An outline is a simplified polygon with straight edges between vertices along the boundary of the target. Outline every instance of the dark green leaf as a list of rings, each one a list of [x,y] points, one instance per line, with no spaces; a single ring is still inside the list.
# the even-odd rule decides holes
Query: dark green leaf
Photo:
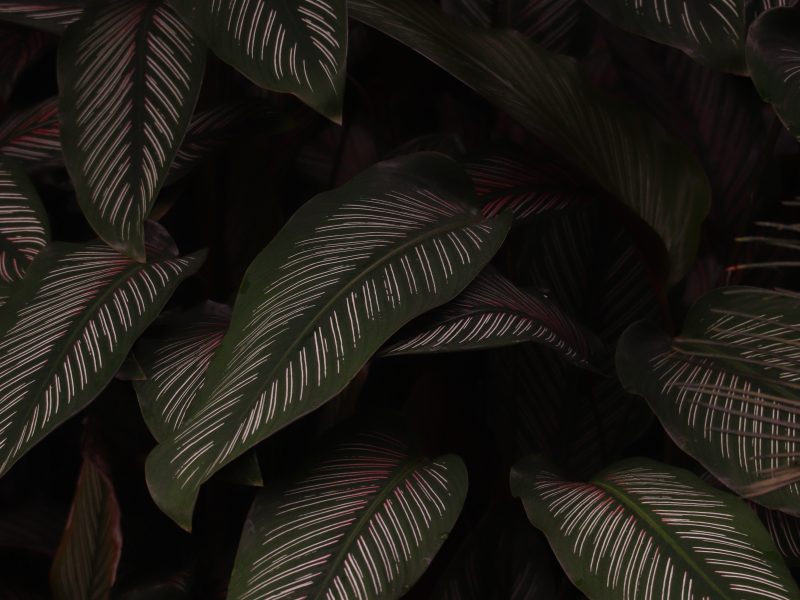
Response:
[[[22,0],[0,0],[0,19],[52,32],[59,33],[65,29],[68,25],[79,19],[83,12],[87,0],[37,0],[33,2]]]
[[[0,153],[14,159],[29,168],[57,164],[62,161],[62,155],[58,114],[57,98],[50,98],[30,108],[11,115],[0,127]]]

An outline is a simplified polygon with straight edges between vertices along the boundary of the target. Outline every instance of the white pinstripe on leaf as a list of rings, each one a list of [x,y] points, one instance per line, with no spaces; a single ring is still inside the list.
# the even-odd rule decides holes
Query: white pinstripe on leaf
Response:
[[[390,336],[412,318],[453,298],[478,273],[499,247],[511,223],[508,214],[486,220],[479,214],[470,181],[454,161],[439,154],[421,153],[378,164],[337,190],[317,196],[302,207],[250,266],[242,283],[229,330],[211,362],[206,381],[182,429],[151,453],[146,467],[151,494],[165,512],[187,529],[190,525],[192,509],[200,485],[219,469],[256,443],[335,396]]]
[[[87,0],[36,0],[32,1],[20,0],[0,0],[0,20],[5,20],[48,31],[58,33],[62,31],[70,24],[79,19],[83,12]]]
[[[57,98],[50,98],[30,108],[13,114],[0,125],[0,154],[10,157],[28,168],[59,164],[62,159],[62,154],[58,113]]]

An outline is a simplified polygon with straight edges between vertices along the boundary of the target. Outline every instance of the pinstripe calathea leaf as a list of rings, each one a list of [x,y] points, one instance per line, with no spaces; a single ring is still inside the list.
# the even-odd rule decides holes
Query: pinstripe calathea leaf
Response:
[[[705,2],[686,2],[682,0],[586,0],[588,5],[614,24],[633,33],[682,50],[698,61],[710,67],[740,74],[746,73],[744,54],[747,27],[745,0],[709,0]]]
[[[155,502],[182,527],[190,528],[192,510],[200,485],[220,468],[263,439],[335,396],[393,333],[416,316],[453,298],[474,278],[500,246],[510,226],[509,214],[487,219],[480,215],[470,181],[453,160],[438,154],[422,153],[380,163],[336,190],[319,195],[304,205],[249,267],[238,294],[229,330],[210,364],[205,383],[181,430],[156,448],[147,460],[147,479]]]
[[[202,253],[182,257],[154,255],[150,263],[137,263],[99,241],[82,244],[51,243],[39,253],[17,285],[0,318],[0,474],[4,473],[26,452],[54,429],[93,400],[113,377],[136,339],[158,314],[180,282],[194,272],[202,262]]]
[[[764,100],[771,103],[777,114],[789,131],[796,137],[800,138],[800,70],[800,14],[794,7],[780,7],[763,13],[749,29],[747,41],[747,60],[752,80]]]
[[[709,183],[699,164],[684,147],[671,138],[648,116],[633,105],[608,96],[593,88],[572,59],[545,51],[515,32],[478,29],[460,25],[427,3],[411,0],[401,4],[390,0],[350,0],[349,9],[352,16],[407,45],[432,61],[497,105],[640,217],[661,237],[670,257],[670,279],[673,283],[681,279],[692,263],[699,240],[699,226],[708,211],[710,200]]]
[[[265,0],[242,0],[197,2],[193,0],[174,0],[173,4],[187,22],[217,56],[234,67],[258,85],[269,90],[291,93],[311,107],[335,122],[341,122],[345,78],[347,43],[347,4],[345,0],[292,0],[284,2]]]
[[[97,459],[87,455],[84,459],[67,524],[51,569],[51,586],[55,600],[80,600],[108,598],[109,592],[115,580],[122,547],[122,538],[119,508],[112,483],[103,464]]]
[[[0,154],[10,157],[29,169],[50,166],[60,163],[62,159],[62,154],[57,99],[51,98],[32,107],[13,114],[0,125]]]
[[[800,516],[800,425],[797,418],[800,401],[798,390],[798,345],[800,338],[800,297],[792,293],[745,287],[731,287],[715,290],[700,299],[691,309],[680,336],[673,338],[644,322],[632,325],[621,338],[617,350],[617,371],[626,388],[643,396],[676,443],[699,461],[730,489],[763,505]]]
[[[62,31],[70,24],[79,19],[88,0],[0,0],[0,20],[13,22],[51,32],[58,33]]]
[[[434,315],[430,323],[420,331],[389,346],[382,354],[387,355],[421,354],[460,351],[512,345],[530,341],[539,343],[552,348],[568,360],[580,365],[587,365],[595,344],[594,337],[565,314],[554,299],[541,292],[523,291],[493,269],[488,266],[464,292]]]
[[[48,243],[50,234],[47,216],[36,191],[26,175],[8,159],[0,158],[0,285],[8,285],[22,278],[27,267],[34,258]]]
[[[467,490],[467,471],[461,459],[452,454],[431,460],[411,455],[406,445],[386,433],[375,431],[354,435],[319,457],[298,477],[282,488],[264,490],[256,499],[245,524],[229,587],[228,600],[250,600],[268,598],[353,598],[389,600],[401,597],[427,568],[458,518]]]
[[[91,4],[80,20],[65,31],[58,54],[59,106],[64,157],[76,190],[78,201],[89,222],[100,237],[113,247],[139,261],[145,259],[143,226],[187,129],[202,82],[206,50],[165,1],[119,0]]]
[[[566,481],[542,457],[534,456],[523,460],[512,469],[511,480],[512,493],[521,499],[531,522],[546,535],[563,568],[576,586],[593,599],[628,599],[788,600],[800,597],[800,592],[763,525],[745,503],[733,495],[715,489],[687,471],[644,459],[631,459],[615,464],[585,483]]]

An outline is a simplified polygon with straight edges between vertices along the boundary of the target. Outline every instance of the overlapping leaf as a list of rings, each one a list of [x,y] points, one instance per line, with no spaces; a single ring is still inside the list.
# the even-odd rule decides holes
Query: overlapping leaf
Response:
[[[554,299],[542,293],[522,291],[490,267],[486,269],[463,293],[445,307],[432,319],[432,323],[414,335],[393,344],[383,352],[388,355],[448,352],[503,346],[532,341],[551,347],[567,359],[581,365],[586,365],[593,351],[594,341],[591,335],[564,313]]]
[[[729,488],[766,506],[800,516],[800,427],[797,418],[800,395],[798,391],[798,345],[800,338],[800,298],[794,294],[757,288],[731,287],[716,290],[706,295],[692,307],[680,336],[673,339],[646,323],[635,324],[622,336],[617,351],[617,371],[628,389],[643,396],[677,444],[697,459]]]
[[[458,456],[446,455],[432,461],[411,456],[406,445],[385,433],[371,432],[356,435],[320,456],[301,475],[281,489],[266,490],[257,497],[246,521],[229,588],[228,600],[289,597],[322,598],[333,597],[390,600],[401,597],[426,569],[458,518],[467,490],[467,471]]]
[[[139,261],[144,260],[144,223],[187,129],[201,85],[204,68],[205,49],[169,5],[162,1],[122,0],[115,2],[94,4],[65,33],[58,55],[59,104],[64,155],[83,212],[98,235],[109,244]]]
[[[752,80],[764,100],[771,103],[783,123],[794,136],[800,138],[800,48],[800,15],[795,8],[781,7],[765,12],[753,23],[748,32],[747,43],[747,62]]]
[[[692,262],[698,244],[698,228],[709,208],[709,186],[701,168],[683,147],[667,136],[655,123],[633,106],[605,96],[592,88],[571,59],[546,52],[513,32],[481,30],[458,25],[425,3],[412,1],[399,4],[385,0],[352,0],[349,6],[353,17],[397,39],[428,58],[496,104],[625,204],[659,234],[671,257],[671,281],[677,281],[684,275]]]
[[[22,0],[0,0],[0,20],[9,21],[55,33],[63,31],[67,26],[80,18],[83,13],[87,0],[37,0],[33,2]]]
[[[6,286],[21,279],[28,265],[49,241],[49,228],[47,216],[35,189],[25,174],[8,160],[0,157],[0,284]]]
[[[235,0],[228,2],[196,2],[192,0],[174,0],[175,7],[194,30],[222,60],[233,66],[258,85],[270,90],[292,93],[313,108],[334,121],[340,122],[344,92],[347,45],[347,5],[345,0],[295,0],[291,2],[270,2],[266,0]]]
[[[176,436],[158,446],[147,460],[147,474],[150,491],[160,508],[187,529],[199,486],[220,468],[269,435],[329,400],[340,391],[387,339],[412,318],[453,298],[474,278],[499,247],[511,223],[507,215],[485,220],[479,213],[469,179],[453,161],[441,155],[422,153],[378,164],[335,191],[320,195],[305,204],[248,268],[237,299],[229,331],[213,359],[193,410]]]
[[[62,159],[62,150],[61,146],[57,99],[53,97],[30,108],[11,115],[0,127],[0,154],[11,157],[29,168],[47,166],[59,163]]]
[[[786,600],[800,597],[800,592],[768,534],[755,515],[739,498],[711,487],[689,472],[645,459],[633,459],[618,463],[594,477],[587,483],[566,481],[548,464],[539,457],[530,457],[514,467],[511,477],[512,494],[521,498],[531,522],[545,533],[559,561],[575,585],[592,598],[682,598]]]
[[[202,261],[201,255],[159,257],[146,264],[134,262],[99,241],[83,244],[52,243],[38,254],[3,311],[0,321],[0,473],[7,471],[16,460],[51,431],[90,402],[113,377],[136,339],[157,315],[181,280],[196,270]]]
[[[122,536],[120,526],[120,513],[113,486],[103,466],[94,458],[86,456],[79,477],[71,511],[61,542],[53,563],[51,573],[51,584],[55,600],[82,600],[107,598],[114,582],[122,548]]]

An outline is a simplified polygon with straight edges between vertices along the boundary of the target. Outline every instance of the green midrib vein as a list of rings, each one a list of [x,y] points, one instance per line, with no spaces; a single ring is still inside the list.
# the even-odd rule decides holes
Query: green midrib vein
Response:
[[[632,512],[639,521],[643,521],[648,528],[655,534],[655,538],[664,541],[678,558],[688,565],[688,572],[697,574],[709,587],[709,589],[720,596],[714,596],[719,600],[736,600],[736,598],[720,588],[718,584],[712,579],[691,554],[686,551],[681,541],[677,539],[660,523],[651,516],[649,512],[644,509],[621,489],[606,482],[592,481],[591,483],[607,492],[626,508]]]

